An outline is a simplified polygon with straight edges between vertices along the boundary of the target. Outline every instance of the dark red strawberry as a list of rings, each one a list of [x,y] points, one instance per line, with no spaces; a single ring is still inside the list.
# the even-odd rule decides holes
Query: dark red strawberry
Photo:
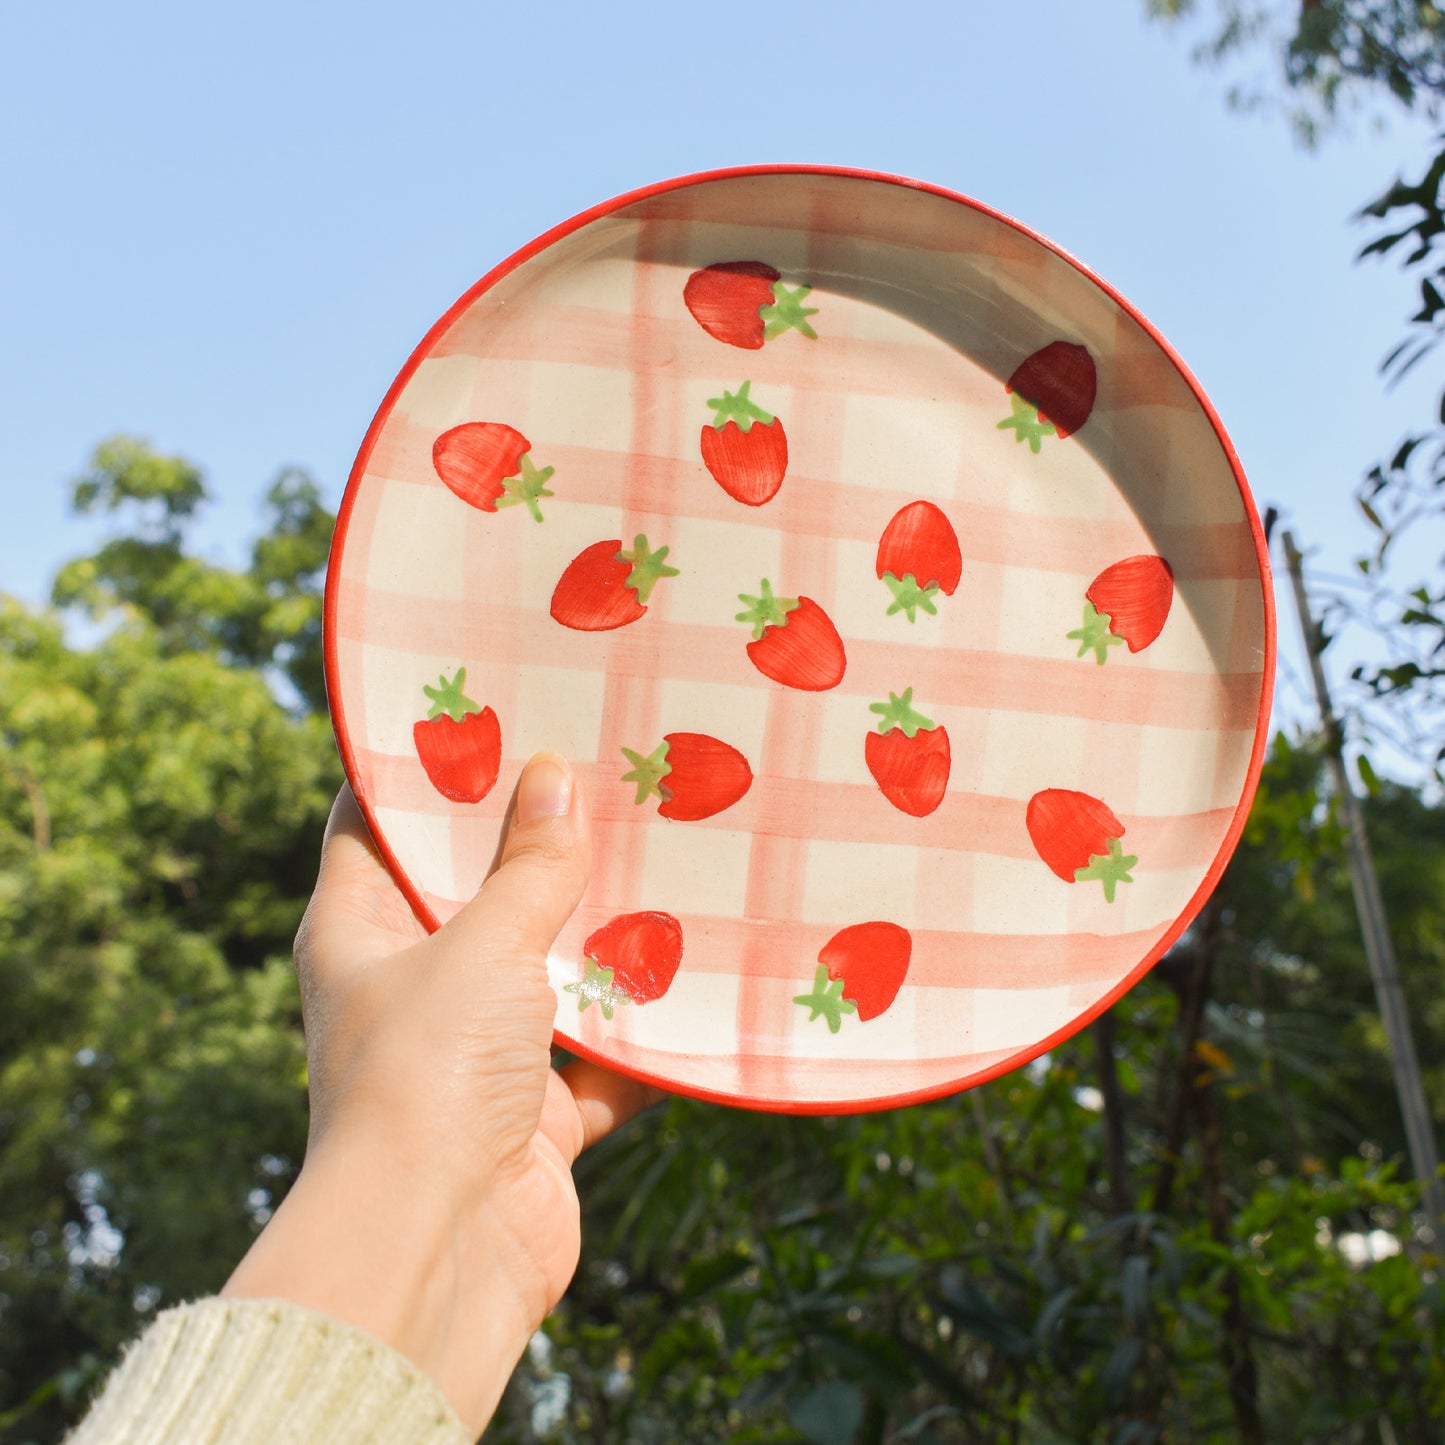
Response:
[[[459,668],[451,681],[442,675],[436,688],[423,684],[423,691],[431,703],[426,719],[414,723],[414,745],[422,766],[433,786],[443,795],[457,802],[476,803],[486,796],[496,782],[502,757],[499,721],[491,707],[483,707],[463,693],[467,669]]]
[[[690,275],[684,287],[684,301],[689,311],[708,334],[721,341],[740,348],[756,350],[785,331],[795,329],[812,340],[817,336],[807,319],[818,310],[802,306],[811,287],[787,288],[776,269],[759,261],[717,262]]]
[[[891,922],[871,921],[846,927],[833,936],[821,951],[811,993],[793,997],[793,1001],[809,1009],[809,1023],[821,1016],[834,1034],[840,1030],[842,1015],[856,1012],[862,1022],[882,1014],[893,1002],[907,974],[911,956],[912,939],[907,929]]]
[[[579,997],[579,1012],[584,1012],[592,1002],[599,1005],[605,1018],[611,1020],[616,1004],[645,1004],[665,995],[679,968],[683,950],[683,934],[678,920],[663,911],[629,913],[617,916],[590,935],[584,945],[584,978],[563,987]]]
[[[1015,429],[1018,442],[1027,442],[1034,453],[1040,453],[1042,437],[1053,434],[1062,439],[1079,430],[1091,414],[1097,391],[1097,375],[1093,358],[1084,346],[1059,340],[1050,343],[1025,359],[1010,377],[1005,389],[1012,397],[1012,415],[997,424],[999,429]]]
[[[702,427],[700,440],[701,454],[710,473],[731,498],[751,506],[761,506],[776,494],[784,478],[788,459],[787,441],[782,422],[749,399],[750,381],[743,381],[736,394],[724,391],[722,398],[709,399],[708,404],[717,413],[712,424]]]
[[[846,667],[846,656],[842,640],[824,609],[809,598],[775,598],[769,580],[762,579],[759,596],[738,594],[748,609],[736,615],[737,620],[752,623],[754,640],[747,645],[748,656],[759,671],[780,684],[802,690],[821,691],[833,688],[842,680]]]
[[[1082,627],[1067,633],[1069,639],[1079,641],[1078,658],[1093,649],[1099,664],[1105,663],[1109,647],[1125,642],[1132,653],[1149,646],[1159,635],[1169,614],[1174,592],[1172,567],[1164,558],[1143,553],[1115,563],[1099,574],[1086,590]]]
[[[1133,881],[1129,871],[1138,861],[1137,855],[1124,855],[1120,841],[1126,828],[1103,802],[1086,793],[1062,789],[1048,789],[1035,794],[1027,805],[1026,824],[1032,843],[1046,865],[1065,882],[1100,880],[1106,900],[1113,903],[1117,883]]]
[[[904,610],[910,623],[915,621],[917,608],[936,616],[935,594],[953,595],[962,574],[962,558],[957,535],[946,515],[933,503],[921,500],[905,505],[894,515],[882,534],[876,558],[876,575],[887,584],[893,596],[888,615]]]
[[[880,714],[881,720],[877,728],[865,737],[865,762],[885,797],[898,809],[917,818],[930,814],[940,805],[947,787],[951,764],[950,742],[946,730],[915,711],[911,705],[913,690],[910,686],[901,696],[890,693],[888,702],[870,704],[870,711]]]
[[[644,535],[636,536],[632,550],[623,550],[619,539],[598,542],[583,550],[567,567],[555,587],[550,606],[551,616],[560,624],[577,630],[592,631],[610,630],[635,622],[647,612],[644,605],[659,579],[678,575],[678,569],[664,564],[670,548],[664,546],[653,552]]]
[[[654,795],[659,798],[658,815],[675,821],[695,821],[715,815],[736,803],[748,792],[754,777],[744,754],[718,739],[703,733],[678,732],[666,734],[661,744],[648,756],[624,747],[622,751],[633,768],[622,776],[622,781],[637,784],[635,803],[641,805]]]
[[[441,480],[463,501],[488,513],[513,505],[525,505],[536,521],[543,521],[538,499],[554,495],[545,485],[554,473],[554,467],[535,468],[529,455],[531,445],[527,438],[510,426],[497,422],[470,422],[442,433],[433,444],[433,464]]]

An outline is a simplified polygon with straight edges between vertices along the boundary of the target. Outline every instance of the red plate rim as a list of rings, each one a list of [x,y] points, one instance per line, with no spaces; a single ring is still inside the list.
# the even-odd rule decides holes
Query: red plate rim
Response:
[[[1184,361],[1154,325],[1114,287],[1050,238],[996,209],[949,188],[884,172],[819,164],[770,163],[708,170],[679,176],[621,194],[585,210],[546,231],[499,263],[457,299],[425,333],[388,389],[362,441],[340,505],[329,554],[323,613],[324,672],[331,718],[343,766],[379,853],[419,919],[433,932],[441,926],[386,841],[368,797],[356,788],[356,756],[341,705],[336,627],[340,565],[355,497],[378,439],[400,395],[436,341],[473,302],[519,266],[599,218],[670,192],[720,181],[761,176],[822,176],[897,186],[930,194],[992,218],[1052,252],[1115,302],[1151,338],[1185,381],[1218,438],[1239,489],[1259,566],[1265,635],[1260,707],[1246,779],[1224,840],[1198,888],[1161,940],[1114,988],[1060,1029],[1040,1041],[976,1073],[906,1093],[827,1101],[751,1098],[700,1088],[621,1064],[554,1030],[554,1044],[567,1052],[672,1094],[759,1111],[805,1115],[834,1115],[880,1111],[938,1099],[992,1081],[1040,1057],[1087,1026],[1129,990],[1185,932],[1217,885],[1239,841],[1257,788],[1268,738],[1276,654],[1276,617],[1267,540],[1238,455],[1212,403]]]

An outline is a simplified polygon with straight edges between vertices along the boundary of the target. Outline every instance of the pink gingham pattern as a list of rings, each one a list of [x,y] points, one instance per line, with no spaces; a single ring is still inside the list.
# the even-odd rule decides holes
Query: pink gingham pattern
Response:
[[[395,871],[432,922],[445,921],[486,875],[520,766],[542,746],[570,756],[592,800],[596,864],[588,895],[550,957],[559,1041],[607,1063],[693,1094],[802,1111],[879,1106],[960,1088],[1027,1060],[1089,1019],[1145,970],[1199,907],[1233,846],[1257,775],[1271,685],[1273,629],[1263,540],[1236,462],[1209,406],[1167,347],[1115,295],[1037,237],[956,197],[875,176],[792,170],[718,174],[640,193],[561,228],[464,297],[423,343],[379,413],[352,475],[333,556],[328,602],[328,678],[348,774]],[[498,713],[504,753],[499,784],[479,805],[452,804],[426,781],[411,738],[429,683],[461,666],[469,695]],[[688,274],[717,261],[762,260],[811,293],[816,341],[791,331],[750,352],[709,337],[682,302]],[[826,609],[846,643],[848,670],[837,689],[813,694],[777,686],[750,665],[738,600],[765,579]],[[884,1014],[831,1031],[793,1001],[810,988],[822,945],[845,925],[875,919],[901,923],[914,939],[908,978]],[[635,800],[623,747],[649,753],[668,732],[714,734],[746,754],[756,778],[740,803],[701,822],[670,822]],[[592,542],[644,534],[680,571],[657,584],[641,621],[608,633],[574,632],[548,616],[552,589],[569,561]],[[1114,902],[1049,872],[1024,828],[1027,800],[1043,788],[1081,789],[1108,802],[1139,862]],[[582,940],[614,915],[665,910],[684,928],[683,964],[666,995],[642,1006],[578,1009]],[[463,503],[437,478],[431,446],[451,426],[490,419],[525,433],[535,465],[555,467],[540,526],[520,506],[488,514]],[[863,763],[870,704],[906,689],[951,738],[952,772],[942,806],[916,819],[889,805]],[[739,505],[711,479],[698,452],[709,399],[742,383],[786,425],[791,460],[779,495],[761,508]],[[1010,412],[1003,382],[1027,355],[1059,337],[1088,347],[1098,366],[1098,399],[1085,427],[1035,454],[996,424]],[[1177,591],[1162,635],[1137,655],[1117,646],[1104,667],[1074,654],[1085,589],[1109,563],[1147,552],[1169,559]],[[873,569],[879,536],[899,507],[921,497],[945,511],[963,548],[963,581],[932,617],[886,616],[890,596]]]

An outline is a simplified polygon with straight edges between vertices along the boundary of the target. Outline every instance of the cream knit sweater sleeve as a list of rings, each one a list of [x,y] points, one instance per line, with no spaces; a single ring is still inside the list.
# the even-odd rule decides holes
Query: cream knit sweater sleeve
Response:
[[[168,1310],[129,1348],[92,1409],[65,1445],[304,1445],[470,1445],[472,1439],[437,1386],[405,1358],[359,1329],[280,1301],[215,1298]]]

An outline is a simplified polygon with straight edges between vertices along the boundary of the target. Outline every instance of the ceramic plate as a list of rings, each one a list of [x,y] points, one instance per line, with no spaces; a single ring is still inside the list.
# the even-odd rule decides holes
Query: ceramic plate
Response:
[[[1036,1056],[1101,1012],[1179,936],[1216,881],[1238,836],[1259,769],[1271,689],[1273,624],[1263,536],[1235,455],[1202,391],[1158,334],[1109,287],[1035,233],[959,195],[881,175],[769,167],[682,178],[606,203],[547,234],[492,271],[436,323],[391,388],[361,447],[338,520],[327,593],[327,683],[346,770],[389,866],[429,926],[453,915],[489,870],[520,767],[541,747],[574,759],[594,809],[596,866],[587,896],[549,958],[560,1044],[683,1093],[763,1108],[823,1112],[901,1104],[983,1082]]]

